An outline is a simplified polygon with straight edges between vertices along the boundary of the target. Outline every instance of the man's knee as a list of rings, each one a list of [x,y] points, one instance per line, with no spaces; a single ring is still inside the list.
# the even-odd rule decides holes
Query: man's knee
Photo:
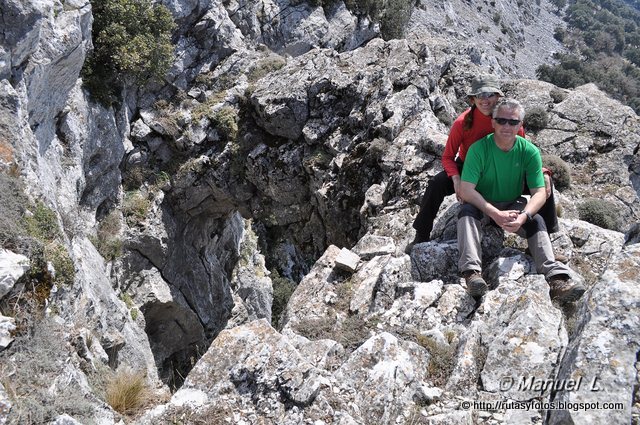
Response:
[[[464,203],[461,207],[458,214],[458,218],[469,217],[476,218],[474,219],[481,220],[483,217],[483,213],[477,208],[471,204],[469,203]]]

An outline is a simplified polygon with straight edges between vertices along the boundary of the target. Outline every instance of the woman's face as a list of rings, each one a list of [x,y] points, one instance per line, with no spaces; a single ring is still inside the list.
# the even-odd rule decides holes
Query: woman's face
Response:
[[[498,101],[500,96],[496,93],[483,93],[472,97],[471,100],[476,106],[479,111],[485,115],[490,116],[492,113],[494,108]]]

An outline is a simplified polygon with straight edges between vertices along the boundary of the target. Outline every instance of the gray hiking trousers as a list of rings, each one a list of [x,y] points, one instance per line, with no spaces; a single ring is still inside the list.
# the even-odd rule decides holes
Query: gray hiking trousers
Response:
[[[490,222],[495,225],[491,219],[483,214],[480,210],[471,204],[465,202],[462,206],[458,215],[457,229],[458,247],[460,255],[458,263],[460,273],[469,270],[482,271],[482,250],[481,246],[482,230],[482,225]],[[569,275],[570,269],[565,264],[556,261],[549,236],[546,230],[545,222],[540,215],[536,214],[533,219],[521,227],[517,233],[521,237],[526,238],[538,273],[542,274],[548,279],[553,276],[562,274]],[[512,202],[492,203],[495,207],[501,210],[506,210],[510,209],[522,211],[526,205],[526,199],[521,197]]]

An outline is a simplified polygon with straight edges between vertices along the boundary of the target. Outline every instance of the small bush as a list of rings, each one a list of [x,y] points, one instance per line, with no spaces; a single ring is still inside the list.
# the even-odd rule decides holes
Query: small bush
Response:
[[[349,352],[353,351],[365,342],[370,336],[370,331],[374,326],[374,324],[366,322],[363,317],[359,315],[349,315],[340,324],[339,332],[334,336],[330,337],[338,342]]]
[[[565,100],[568,95],[567,94],[564,90],[557,88],[555,88],[550,91],[550,95],[554,103],[559,103]]]
[[[151,175],[151,172],[148,166],[140,164],[136,164],[128,167],[123,174],[123,180],[122,184],[125,191],[133,191],[138,189],[144,185]]]
[[[90,238],[90,239],[100,254],[108,261],[114,260],[122,255],[123,242],[120,236],[121,226],[119,211],[113,210],[99,223],[96,237]]]
[[[144,372],[137,372],[124,368],[118,370],[114,376],[108,381],[106,389],[106,402],[116,411],[124,415],[132,413],[137,409],[142,408],[149,399],[150,391],[146,381]]]
[[[220,103],[224,102],[226,94],[225,90],[216,93],[211,96],[207,97],[205,101],[196,105],[191,112],[193,121],[198,122],[204,118],[211,120],[213,120],[215,115],[214,111],[214,107]]]
[[[560,26],[559,26],[555,28],[554,33],[554,38],[558,41],[562,43],[565,39],[567,35],[567,33],[566,29]]]
[[[366,320],[360,315],[355,314],[344,316],[337,319],[327,316],[316,318],[304,318],[298,321],[293,331],[311,340],[328,339],[334,340],[342,345],[347,352],[352,352],[365,342],[370,336],[371,330],[375,329],[377,323],[376,320]]]
[[[215,112],[212,118],[212,122],[224,140],[229,141],[234,141],[237,137],[238,132],[237,115],[236,111],[231,107],[225,106]]]
[[[549,118],[546,109],[542,107],[533,107],[527,111],[524,120],[524,125],[526,129],[535,132],[539,131],[547,127]]]
[[[159,80],[164,76],[173,61],[174,47],[171,41],[171,33],[176,26],[170,12],[164,5],[155,5],[149,0],[92,0],[93,21],[92,36],[94,48],[85,61],[82,73],[85,85],[96,99],[108,105],[115,101],[125,80],[132,77],[139,85],[153,79]]]
[[[578,206],[578,211],[580,220],[586,221],[603,228],[618,231],[620,228],[620,218],[617,212],[618,208],[606,200],[594,198],[589,198],[579,205]]]
[[[282,315],[286,308],[288,302],[296,287],[296,283],[282,276],[275,270],[271,272],[271,278],[273,286],[272,318],[272,326],[278,328],[281,315]]]
[[[42,202],[38,202],[30,215],[24,215],[22,222],[28,235],[36,240],[31,244],[33,248],[30,253],[31,268],[29,272],[30,279],[51,280],[55,284],[72,285],[75,278],[75,266],[66,247],[61,242],[61,233],[55,212],[45,206]],[[50,276],[47,263],[53,264],[55,276]]]
[[[55,283],[71,286],[74,282],[75,276],[75,265],[66,248],[61,244],[56,241],[45,246],[44,254],[47,261],[51,262],[55,273],[54,280]]]
[[[38,321],[30,323],[31,329],[18,335],[10,347],[0,353],[0,380],[10,398],[13,405],[7,416],[3,417],[7,425],[39,424],[52,423],[60,414],[67,413],[82,423],[91,423],[94,408],[87,400],[86,394],[79,383],[75,380],[68,381],[64,378],[68,359],[73,356],[64,336],[65,331],[62,326],[46,318],[42,318]],[[32,316],[30,320],[39,320]]]
[[[556,189],[561,190],[568,189],[571,184],[571,170],[568,164],[558,156],[550,154],[542,154],[542,160],[543,166],[554,172],[552,178]]]
[[[151,201],[143,194],[139,191],[133,191],[126,194],[123,204],[123,212],[129,225],[135,225],[141,223],[146,217],[151,206]]]
[[[33,237],[45,241],[51,241],[60,236],[60,231],[56,214],[52,210],[45,206],[42,202],[38,202],[33,210],[31,215],[26,215],[23,219],[24,226],[28,234]]]
[[[395,0],[387,3],[381,19],[381,35],[384,40],[399,39],[403,37],[408,23],[411,16],[414,2],[410,0]]]
[[[23,186],[20,180],[0,172],[0,247],[11,248],[16,244],[19,237],[25,235],[26,231],[21,219],[25,206],[28,205],[28,200],[24,193]]]
[[[294,327],[294,331],[298,334],[303,336],[311,340],[316,340],[328,338],[333,339],[335,338],[335,330],[336,320],[326,316],[321,317],[307,317],[300,319]]]
[[[273,54],[259,60],[254,67],[250,69],[247,75],[248,81],[251,83],[253,83],[270,73],[280,69],[286,64],[286,60],[282,57],[276,54]]]
[[[131,318],[135,321],[137,318],[139,314],[139,310],[135,307],[135,304],[132,298],[128,293],[124,292],[122,292],[120,297],[125,304],[126,306],[129,310]]]
[[[447,344],[441,343],[431,337],[423,335],[418,335],[416,338],[418,343],[429,351],[430,357],[428,369],[429,375],[433,380],[436,385],[444,385],[455,367],[456,355],[456,348],[455,344]]]

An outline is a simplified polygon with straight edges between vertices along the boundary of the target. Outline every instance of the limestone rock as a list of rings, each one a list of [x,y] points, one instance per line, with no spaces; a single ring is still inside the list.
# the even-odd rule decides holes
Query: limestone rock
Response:
[[[365,313],[369,312],[372,306],[374,298],[383,269],[390,259],[389,255],[376,257],[362,266],[352,278],[353,292],[349,308],[351,312],[361,313]]]
[[[12,333],[16,328],[15,319],[10,317],[5,316],[0,314],[0,351],[6,348],[15,339],[12,337]]]
[[[351,272],[355,272],[360,261],[360,256],[353,252],[343,247],[335,260],[336,267],[338,267],[346,271]]]
[[[342,401],[347,405],[348,413],[357,420],[365,422],[376,420],[384,423],[394,421],[397,414],[391,406],[402,408],[412,403],[412,399],[418,388],[427,380],[427,367],[429,356],[425,349],[414,343],[401,341],[389,333],[381,333],[371,338],[356,350],[347,362],[336,371],[335,378],[344,385],[341,392],[346,396]]]
[[[108,354],[110,364],[117,365],[121,364],[130,366],[137,370],[144,370],[152,382],[158,380],[158,373],[150,347],[148,338],[143,329],[139,328],[133,321],[129,310],[125,304],[115,293],[107,276],[104,272],[105,268],[104,262],[91,243],[86,239],[76,238],[72,246],[73,255],[83,259],[78,265],[76,272],[76,285],[72,288],[60,288],[56,295],[56,302],[61,307],[60,315],[66,320],[73,323],[92,324],[91,330],[94,335],[100,335],[99,342]],[[72,302],[75,308],[69,307]]]
[[[232,1],[228,6],[229,14],[246,37],[262,41],[272,50],[294,56],[298,56],[316,47],[329,47],[339,50],[350,50],[359,46],[379,34],[379,29],[368,19],[355,16],[347,10],[343,2],[339,2],[322,7],[286,0],[282,1],[263,0],[253,3],[246,3],[242,1]]]
[[[394,254],[396,251],[396,245],[391,237],[371,235],[364,235],[353,248],[354,252],[364,259],[367,260],[377,256],[388,254]]]
[[[546,377],[551,376],[558,359],[567,343],[566,331],[558,326],[561,321],[561,312],[552,305],[548,295],[548,286],[543,277],[537,275],[536,278],[522,279],[523,286],[515,285],[505,279],[500,280],[500,286],[486,296],[483,303],[485,328],[481,330],[483,340],[488,346],[487,358],[481,373],[483,387],[486,391],[498,393],[504,397],[516,400],[528,400],[540,394],[539,390],[526,388],[519,385],[524,377]]]
[[[29,259],[22,255],[16,254],[8,250],[0,249],[0,299],[9,293],[18,279],[29,269]]]
[[[623,403],[614,409],[590,409],[580,410],[570,409],[551,411],[550,424],[559,424],[567,421],[580,422],[600,422],[604,421],[627,422],[631,416],[631,401],[628,396],[633,393],[636,372],[634,367],[639,349],[638,320],[640,308],[637,280],[637,269],[640,264],[640,246],[635,244],[614,255],[608,268],[588,294],[578,313],[576,327],[565,353],[560,362],[557,376],[558,380],[581,380],[581,385],[575,390],[558,391],[552,401],[558,403],[601,403]]]
[[[240,242],[240,258],[233,272],[230,284],[235,293],[239,296],[246,308],[249,321],[264,318],[270,323],[272,318],[271,309],[273,301],[273,292],[272,281],[268,276],[270,272],[266,269],[264,256],[259,252],[257,244],[257,237],[250,227],[250,223],[245,222],[243,237]]]
[[[0,423],[5,424],[7,419],[8,414],[11,409],[12,405],[10,400],[7,394],[3,384],[0,383]]]
[[[203,403],[210,408],[217,406],[221,412],[232,413],[231,406],[244,418],[259,417],[275,419],[289,417],[297,413],[286,410],[281,400],[287,400],[297,406],[303,407],[313,403],[321,387],[326,385],[319,371],[301,358],[297,350],[281,335],[276,332],[265,320],[261,319],[229,330],[222,331],[205,354],[191,372],[183,386],[173,397],[171,402],[160,411],[151,412],[141,419],[140,423],[156,423],[163,421],[163,413],[167,414],[171,413],[171,406],[180,405],[182,396],[188,394],[189,399],[194,400],[193,392],[206,396],[201,402],[200,412],[204,412]]]
[[[335,258],[339,255],[340,249],[335,246],[330,246],[325,253],[316,263],[304,279],[299,284],[289,300],[285,314],[283,330],[289,328],[295,331],[296,327],[300,326],[302,322],[311,319],[317,319],[325,317],[329,306],[325,304],[324,300],[329,292],[335,290],[332,282],[335,278],[336,274],[333,269]]]
[[[424,243],[415,245],[411,256],[415,266],[415,278],[424,281],[441,278],[449,274],[457,274],[457,243],[442,243],[431,241],[433,242]]]

